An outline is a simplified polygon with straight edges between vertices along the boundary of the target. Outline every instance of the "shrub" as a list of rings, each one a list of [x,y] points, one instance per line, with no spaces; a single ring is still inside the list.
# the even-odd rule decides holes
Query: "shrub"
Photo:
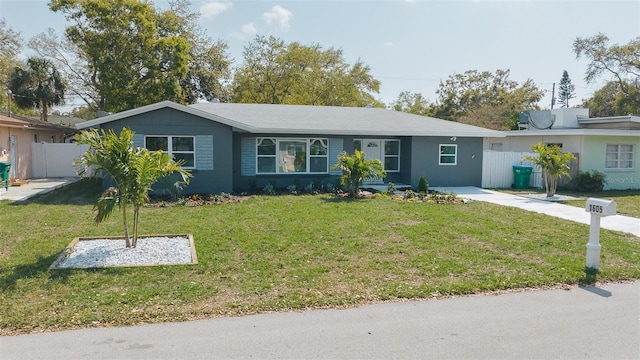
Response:
[[[599,192],[603,191],[603,188],[606,183],[605,174],[596,170],[589,172],[579,172],[577,176],[572,180],[570,185],[572,189],[581,192]]]
[[[390,182],[389,182],[386,189],[385,194],[390,196],[396,194],[394,193],[398,190],[397,189],[394,183]]]
[[[429,185],[424,175],[421,175],[419,179],[418,186],[418,192],[421,194],[427,194]]]

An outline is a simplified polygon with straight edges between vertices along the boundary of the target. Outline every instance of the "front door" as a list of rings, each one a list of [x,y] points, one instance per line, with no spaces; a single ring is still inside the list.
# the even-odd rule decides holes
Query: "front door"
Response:
[[[383,141],[375,139],[363,139],[361,145],[362,143],[363,152],[366,160],[379,159],[384,165],[383,150]],[[382,178],[377,177],[365,180],[365,184],[382,184],[384,183]]]

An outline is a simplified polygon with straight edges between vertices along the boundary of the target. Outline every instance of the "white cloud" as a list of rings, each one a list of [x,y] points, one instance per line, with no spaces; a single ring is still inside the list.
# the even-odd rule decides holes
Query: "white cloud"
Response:
[[[277,24],[283,29],[288,29],[290,20],[293,16],[292,12],[286,9],[279,5],[276,5],[262,15],[265,19],[265,20],[268,25]]]
[[[395,44],[391,41],[387,41],[383,43],[383,46],[387,48],[393,47],[394,45]]]
[[[250,23],[242,25],[242,33],[245,34],[249,35],[253,35],[257,33],[257,30],[254,24],[253,23]]]
[[[200,7],[199,11],[202,17],[206,19],[210,19],[228,10],[232,7],[232,3],[227,1],[223,2],[219,2],[213,1],[215,2],[209,2],[205,3]]]

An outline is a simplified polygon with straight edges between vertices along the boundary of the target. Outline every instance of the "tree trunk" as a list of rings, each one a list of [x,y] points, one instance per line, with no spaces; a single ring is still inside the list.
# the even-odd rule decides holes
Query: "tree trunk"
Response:
[[[124,204],[122,204],[123,223],[124,227],[125,244],[126,248],[130,248],[131,246],[128,230],[128,225],[126,217],[126,205]]]

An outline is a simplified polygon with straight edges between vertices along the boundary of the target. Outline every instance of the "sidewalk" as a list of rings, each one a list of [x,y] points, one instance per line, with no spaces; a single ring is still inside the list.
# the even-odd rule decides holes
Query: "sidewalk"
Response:
[[[452,192],[461,197],[477,201],[483,201],[505,206],[514,207],[564,219],[589,225],[591,215],[582,208],[540,200],[474,187],[433,187],[434,190],[450,193]],[[640,219],[619,215],[604,217],[601,220],[601,227],[606,229],[629,233],[634,235],[640,238]]]
[[[0,200],[24,201],[36,195],[47,193],[81,179],[78,177],[67,177],[65,178],[35,179],[30,180],[29,184],[18,186],[10,186],[7,192],[0,193]]]
[[[239,359],[547,359],[640,359],[640,353],[640,309],[640,282],[624,284],[606,284],[600,287],[541,290],[502,294],[498,296],[486,295],[437,300],[410,301],[370,305],[348,310],[325,310],[264,314],[240,317],[116,328],[97,328],[0,338],[1,359]]]

